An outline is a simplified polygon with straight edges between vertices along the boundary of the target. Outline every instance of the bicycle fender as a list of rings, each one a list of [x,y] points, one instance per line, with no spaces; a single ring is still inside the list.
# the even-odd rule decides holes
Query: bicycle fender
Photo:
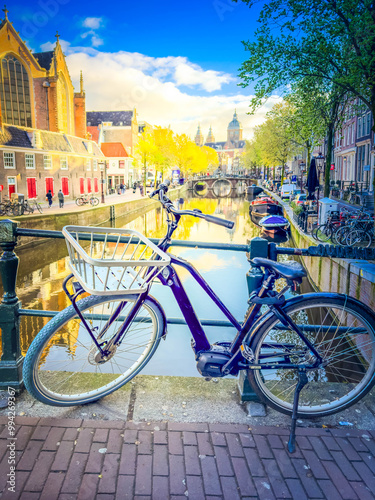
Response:
[[[145,301],[146,302],[151,303],[153,308],[157,309],[160,314],[162,337],[164,337],[167,333],[167,320],[165,312],[161,305],[153,296],[149,295],[148,295]]]

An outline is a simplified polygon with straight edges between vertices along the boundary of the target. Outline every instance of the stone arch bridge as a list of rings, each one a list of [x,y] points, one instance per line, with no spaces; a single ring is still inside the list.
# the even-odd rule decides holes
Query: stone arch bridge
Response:
[[[257,183],[257,181],[251,178],[243,176],[205,176],[194,179],[188,181],[188,189],[192,191],[197,195],[205,195],[209,197],[225,197],[238,195],[246,193],[246,187]]]

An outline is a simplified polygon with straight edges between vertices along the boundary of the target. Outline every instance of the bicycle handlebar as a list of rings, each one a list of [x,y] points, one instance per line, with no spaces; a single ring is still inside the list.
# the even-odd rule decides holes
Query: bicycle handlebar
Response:
[[[160,184],[158,188],[149,195],[150,198],[153,198],[157,193],[159,196],[159,200],[166,209],[170,212],[176,215],[180,216],[184,215],[188,215],[204,219],[208,222],[223,226],[230,229],[234,227],[234,222],[207,214],[204,214],[200,211],[196,209],[192,210],[179,210],[174,207],[172,203],[169,199],[165,197],[165,194],[168,190],[168,186],[171,184],[168,180]]]

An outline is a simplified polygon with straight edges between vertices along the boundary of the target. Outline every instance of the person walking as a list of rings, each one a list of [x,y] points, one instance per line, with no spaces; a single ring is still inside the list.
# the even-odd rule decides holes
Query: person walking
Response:
[[[46,196],[47,199],[49,204],[49,208],[51,208],[52,204],[52,195],[53,197],[51,190],[49,190]]]
[[[64,204],[64,195],[61,189],[60,189],[58,193],[59,207],[59,208],[63,208]]]
[[[142,196],[143,196],[144,189],[143,184],[140,183],[139,188],[141,197]]]
[[[133,194],[137,193],[136,192],[137,184],[138,183],[134,182],[133,187]]]

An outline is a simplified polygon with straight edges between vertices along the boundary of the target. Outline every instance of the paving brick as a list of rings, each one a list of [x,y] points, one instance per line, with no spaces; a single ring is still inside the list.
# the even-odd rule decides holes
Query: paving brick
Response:
[[[360,481],[360,477],[359,476],[355,470],[352,465],[347,459],[343,452],[336,452],[332,451],[331,453],[333,457],[335,462],[338,466],[342,472],[345,477],[350,481]]]
[[[350,460],[360,460],[360,457],[356,451],[347,439],[343,438],[336,438],[337,441],[340,447],[345,454],[349,461]]]
[[[173,455],[182,455],[183,453],[183,446],[181,432],[168,432],[168,445],[169,453]]]
[[[232,460],[233,467],[235,474],[236,479],[239,486],[241,496],[251,496],[254,491],[255,486],[253,482],[245,459],[241,458],[233,457]]]
[[[257,477],[255,478],[254,479],[255,487],[258,494],[257,498],[267,500],[275,500],[276,498],[273,493],[271,487],[270,483],[267,478],[261,477],[263,478]]]
[[[22,500],[39,500],[40,494],[41,493],[29,492],[24,492],[20,495],[19,499]]]
[[[168,430],[168,431],[195,432],[204,432],[209,430],[209,428],[208,424],[204,423],[184,423],[172,422],[168,422],[167,426]]]
[[[77,496],[77,500],[93,500],[96,496],[97,487],[99,480],[99,478],[97,474],[84,474]]]
[[[58,498],[64,479],[64,474],[53,472],[51,472],[48,476],[42,492],[40,496],[40,500],[54,500]]]
[[[322,462],[328,473],[334,485],[344,500],[353,500],[357,498],[357,496],[351,487],[349,483],[339,468],[334,462],[330,461],[324,461]]]
[[[210,432],[235,433],[248,433],[249,431],[249,426],[246,424],[232,424],[212,423],[214,424],[209,424],[209,428]]]
[[[51,471],[67,471],[74,449],[74,444],[70,441],[62,441],[58,448],[57,452],[55,456],[55,459],[51,467]]]
[[[107,493],[116,494],[116,481],[118,473],[120,458],[120,454],[106,454],[105,456],[103,465],[101,473],[101,477],[99,482],[98,491],[100,493]]]
[[[21,426],[18,431],[16,435],[17,439],[16,440],[16,450],[20,450],[23,451],[26,447],[27,443],[29,442],[30,438],[34,431],[34,427],[30,426]]]
[[[100,428],[96,429],[93,438],[93,442],[99,442],[104,443],[106,442],[108,438],[109,430],[107,429],[98,429]]]
[[[41,441],[45,441],[46,440],[50,430],[51,430],[51,427],[44,425],[39,425],[36,427],[34,427],[34,431],[32,434],[30,439],[36,439]]]
[[[43,418],[43,425],[57,427],[63,427],[67,428],[71,427],[78,428],[82,426],[83,420],[81,419],[68,418],[64,418],[46,417],[47,418]]]
[[[329,479],[329,477],[326,470],[323,466],[317,455],[316,455],[314,451],[308,450],[303,450],[303,454],[307,464],[310,468],[313,475],[316,479]]]
[[[152,500],[165,500],[169,498],[169,481],[168,477],[156,476],[154,476],[152,480]]]
[[[362,461],[368,466],[375,476],[375,459],[374,455],[373,455],[368,452],[366,453],[359,453],[360,456]]]
[[[75,441],[78,437],[78,428],[73,428],[66,428],[62,440],[65,441]]]
[[[117,487],[116,500],[134,500],[134,490],[135,476],[127,475],[119,475],[117,482]]]
[[[370,490],[370,491],[374,492],[375,490],[375,477],[365,463],[361,462],[353,462],[352,464],[355,469],[360,476],[362,480]]]
[[[138,434],[138,430],[128,430],[128,429],[124,431],[124,443],[128,443],[133,444],[137,441]]]
[[[259,457],[259,455],[256,449],[252,449],[248,448],[244,450],[244,451],[248,467],[250,471],[252,477],[257,476],[265,476],[265,471],[261,461]]]
[[[254,439],[259,455],[262,459],[264,458],[268,458],[270,459],[274,457],[272,453],[271,449],[265,436],[258,435],[254,435]]]
[[[58,500],[76,500],[77,496],[77,495],[66,493],[60,493]]]
[[[36,492],[40,492],[42,491],[52,463],[54,459],[55,454],[51,452],[47,451],[41,451],[33,469],[25,486],[25,491]]]
[[[76,495],[79,489],[81,483],[88,458],[88,453],[77,453],[75,452],[72,457],[68,470],[65,476],[65,479],[61,491],[63,493]]]
[[[168,444],[167,436],[167,432],[165,431],[154,431],[154,444]]]
[[[312,445],[314,451],[318,456],[320,460],[332,460],[332,457],[324,443],[322,439],[321,438],[312,436],[313,437],[309,437],[309,439]]]
[[[324,492],[326,498],[330,500],[342,500],[343,498],[332,482],[329,480],[319,480],[318,483],[320,487]],[[357,498],[358,497],[354,496],[353,499]]]
[[[199,455],[197,446],[184,446],[184,452],[185,464],[186,474],[191,475],[201,475],[200,459],[201,460],[198,456]]]
[[[276,496],[282,498],[290,498],[291,496],[287,486],[283,478],[277,465],[276,460],[270,459],[266,459],[262,461],[266,472],[266,474],[273,490]]]
[[[139,454],[151,454],[152,450],[152,436],[151,432],[145,431],[139,431],[138,434],[138,440],[139,442],[137,450]]]
[[[41,419],[38,417],[17,416],[16,416],[15,419],[15,424],[18,426],[23,426],[21,425],[30,426],[36,426],[39,422]],[[7,421],[3,422],[6,423],[7,423]],[[49,424],[44,424],[47,425]]]
[[[154,445],[153,462],[153,475],[164,476],[168,476],[169,472],[168,457],[168,449],[166,445]]]
[[[5,489],[1,495],[1,500],[17,500],[21,494],[21,493],[28,478],[30,473],[27,471],[17,471],[16,480],[15,490],[14,492],[8,489],[9,485]],[[1,493],[1,489],[0,487],[0,491]]]
[[[361,500],[374,500],[375,496],[363,482],[352,482],[351,485],[353,489]]]
[[[207,495],[221,495],[221,489],[220,484],[219,477],[214,457],[206,456],[205,458],[201,458],[201,466],[203,479],[204,489]]]
[[[304,489],[302,483],[299,479],[289,478],[285,480],[293,499],[294,500],[308,500],[308,498]]]
[[[334,438],[330,436],[326,436],[325,438],[324,436],[324,443],[328,450],[337,451],[341,451],[341,449],[335,438]]]
[[[101,472],[105,453],[99,453],[99,449],[103,448],[103,443],[93,443],[91,446],[85,470],[85,474],[100,474]]]
[[[35,464],[37,458],[41,450],[43,443],[39,441],[30,440],[17,466],[17,470],[21,470],[30,471],[32,470]]]
[[[273,450],[277,464],[280,470],[283,477],[286,478],[292,478],[296,479],[299,477],[295,470],[293,465],[291,461],[291,455],[283,449]]]
[[[214,450],[216,458],[216,463],[218,470],[220,476],[233,476],[234,472],[232,466],[228,449],[223,447],[215,446]]]
[[[312,446],[310,442],[306,436],[304,436],[298,435],[296,442],[297,448],[300,449],[312,449]]]
[[[92,429],[84,428],[79,433],[75,449],[76,452],[84,453],[88,453],[91,447],[92,442],[93,438],[93,433]]]
[[[136,468],[135,487],[135,495],[151,495],[152,491],[152,455],[138,455],[137,458]]]
[[[195,432],[185,431],[183,431],[182,434],[183,444],[186,445],[197,445],[197,437]]]
[[[221,477],[220,480],[224,499],[227,500],[240,500],[241,497],[240,497],[237,484],[235,478],[233,477]]]
[[[136,444],[124,444],[122,450],[120,461],[119,475],[120,474],[135,475],[136,453]]]
[[[214,446],[227,446],[226,440],[225,438],[225,434],[220,432],[212,432],[211,435],[212,442]]]
[[[348,438],[349,443],[351,444],[354,449],[358,452],[364,452],[368,451],[368,447],[366,445],[366,441],[362,439],[357,437],[358,438]]]
[[[239,436],[242,447],[246,448],[247,447],[255,447],[255,442],[253,437],[252,434],[248,433],[239,433]]]
[[[210,434],[208,433],[197,433],[197,437],[199,454],[202,455],[214,455],[214,451],[210,440]]]
[[[53,451],[57,450],[59,445],[56,443],[60,443],[64,434],[65,430],[65,428],[52,427],[44,443],[43,447],[43,451]]]
[[[228,447],[229,452],[232,457],[243,457],[244,455],[243,448],[242,448],[240,439],[238,434],[234,434],[228,433],[226,435],[226,439]]]
[[[95,500],[113,500],[115,499],[115,495],[113,494],[98,493],[95,498]],[[100,481],[99,484],[100,486]]]
[[[284,444],[280,437],[276,435],[268,435],[267,438],[269,445],[272,449],[284,449],[285,445]]]
[[[84,420],[82,423],[82,427],[87,427],[93,429],[99,428],[114,429],[124,429],[124,422],[121,420],[115,420],[117,421],[111,420],[107,421],[103,420]]]
[[[122,446],[123,442],[123,437],[120,435],[124,433],[122,431],[117,429],[114,429],[109,431],[109,435],[107,445],[107,453],[117,453],[115,454],[121,453]]]
[[[318,484],[314,478],[309,476],[311,475],[310,469],[306,469],[307,465],[304,459],[291,458],[292,463],[299,477],[303,484],[305,490],[307,494],[308,498],[325,498]]]
[[[202,477],[198,476],[190,476],[188,475],[186,479],[186,483],[188,495],[189,500],[201,500],[205,497],[203,485]]]
[[[179,455],[169,455],[170,492],[173,495],[183,495],[186,489],[184,483],[186,481],[186,477],[184,463],[184,458]]]
[[[158,422],[152,426],[151,422],[142,422],[126,421],[125,424],[125,429],[140,430],[149,430],[147,431],[156,430],[166,430],[167,428],[167,423],[165,422]]]
[[[251,425],[248,429],[254,436],[257,435],[262,435],[266,436],[272,434],[278,435],[281,436],[289,436],[290,432],[289,428],[277,427],[277,428],[273,426],[260,426],[262,425],[257,426]]]

